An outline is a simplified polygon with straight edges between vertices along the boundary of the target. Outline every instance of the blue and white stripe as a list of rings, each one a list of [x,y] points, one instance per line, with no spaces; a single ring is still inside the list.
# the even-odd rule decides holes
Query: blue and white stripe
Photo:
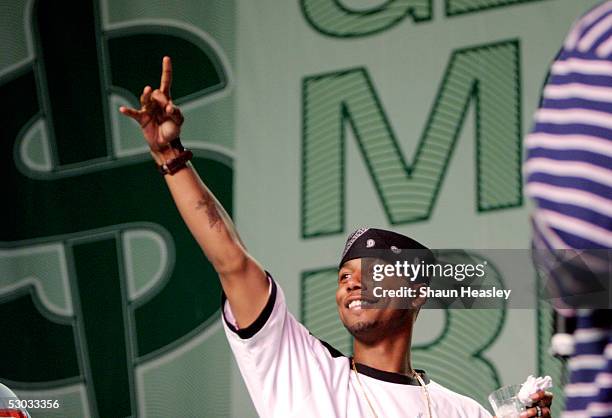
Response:
[[[612,332],[609,325],[611,312],[602,310],[578,310],[578,329],[574,332],[575,348],[575,355],[569,360],[570,378],[570,383],[565,386],[566,402],[566,411],[562,414],[562,418],[612,417]]]
[[[535,115],[535,126],[526,140],[527,154],[524,170],[527,183],[526,192],[537,203],[533,215],[534,247],[546,249],[612,249],[612,1],[606,1],[583,16],[573,27],[565,41],[563,49],[552,66],[547,84],[543,92],[541,105]],[[577,310],[577,329],[574,334],[575,352],[569,363],[570,381],[566,388],[566,411],[562,414],[563,418],[612,417],[612,310]],[[559,289],[573,288],[582,278],[565,276],[556,283]],[[603,268],[610,269],[609,261]]]
[[[538,204],[533,217],[546,227],[540,234],[543,239],[551,244],[550,248],[588,248],[605,249],[612,248],[612,62],[610,55],[612,51],[612,1],[607,1],[588,13],[574,25],[564,44],[563,49],[552,66],[548,82],[544,90],[542,103],[535,115],[535,125],[533,131],[526,140],[527,154],[524,171],[527,182],[526,192]]]

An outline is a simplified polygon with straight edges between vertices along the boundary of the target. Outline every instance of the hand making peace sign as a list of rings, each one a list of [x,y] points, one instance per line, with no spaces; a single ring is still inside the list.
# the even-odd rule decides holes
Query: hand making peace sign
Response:
[[[145,87],[140,98],[141,109],[139,110],[122,106],[119,109],[121,113],[134,119],[140,124],[144,136],[148,144],[152,151],[160,151],[168,147],[170,142],[179,136],[180,130],[184,119],[179,109],[173,105],[170,93],[170,89],[172,81],[172,66],[170,57],[165,56],[163,59],[161,80],[159,88],[154,90],[148,85]]]

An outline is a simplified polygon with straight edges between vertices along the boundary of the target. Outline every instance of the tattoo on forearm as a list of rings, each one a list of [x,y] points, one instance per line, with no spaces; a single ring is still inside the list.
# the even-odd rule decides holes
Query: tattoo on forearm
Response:
[[[209,225],[212,229],[221,219],[221,215],[220,215],[218,206],[213,196],[209,193],[205,193],[198,201],[196,205],[196,210],[205,209],[209,221]]]

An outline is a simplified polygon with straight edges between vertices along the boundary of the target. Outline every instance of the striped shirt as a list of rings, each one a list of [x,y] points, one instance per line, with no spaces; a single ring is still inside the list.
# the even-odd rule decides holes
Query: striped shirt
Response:
[[[527,158],[524,167],[527,183],[526,192],[537,204],[533,214],[534,244],[535,249],[598,249],[605,253],[603,268],[610,272],[609,255],[612,244],[612,1],[606,1],[583,16],[572,28],[559,55],[552,66],[547,84],[544,89],[541,104],[535,115],[535,127],[526,140]],[[577,317],[577,328],[574,334],[575,350],[569,362],[570,380],[565,389],[566,403],[563,418],[612,417],[612,336],[611,323],[612,311],[599,309],[578,309],[575,313]],[[559,288],[577,288],[583,274],[555,276]]]

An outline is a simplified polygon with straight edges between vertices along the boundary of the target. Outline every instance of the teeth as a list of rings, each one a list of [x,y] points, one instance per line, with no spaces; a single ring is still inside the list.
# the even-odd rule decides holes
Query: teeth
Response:
[[[361,309],[362,303],[362,301],[360,300],[355,300],[351,302],[350,302],[348,306],[349,309]]]

